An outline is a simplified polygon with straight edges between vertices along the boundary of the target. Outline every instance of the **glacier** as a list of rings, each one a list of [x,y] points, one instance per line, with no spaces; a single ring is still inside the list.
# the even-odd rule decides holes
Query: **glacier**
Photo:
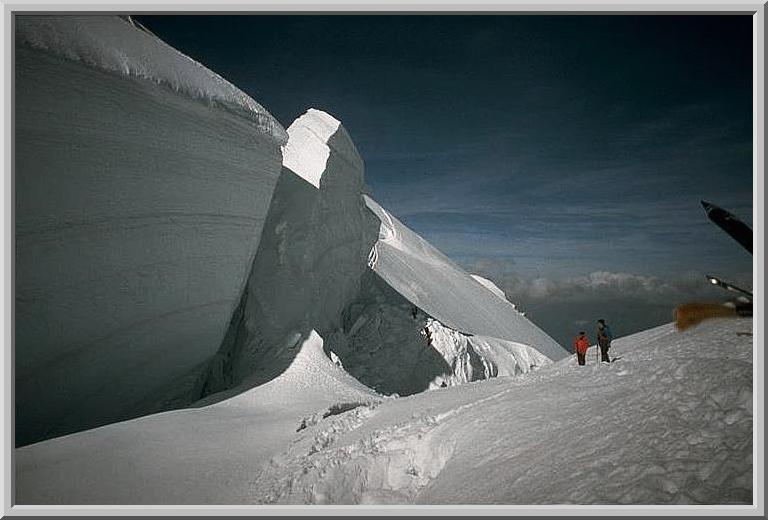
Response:
[[[286,143],[287,135],[281,124],[257,102],[219,75],[174,49],[131,18],[126,16],[70,15],[35,15],[16,16],[16,45],[52,54],[83,65],[130,79],[139,79],[163,86],[185,97],[199,100],[208,105],[223,108],[242,118],[260,134],[266,134],[282,144]]]
[[[275,189],[258,249],[241,302],[219,351],[211,363],[200,393],[201,397],[242,385],[251,386],[269,381],[280,374],[291,362],[295,353],[283,347],[285,340],[297,330],[316,330],[323,337],[339,328],[342,310],[360,291],[362,276],[367,269],[365,257],[378,236],[377,220],[366,208],[360,194],[366,191],[363,162],[344,127],[333,116],[317,110],[309,110],[288,128],[289,139],[284,148],[283,168]]]
[[[17,446],[141,415],[219,400],[276,378],[289,366],[297,353],[286,346],[294,333],[314,330],[325,339],[324,347],[346,370],[378,392],[401,395],[506,374],[519,374],[565,356],[565,351],[513,307],[491,282],[474,279],[370,199],[364,175],[364,162],[341,121],[322,111],[311,108],[285,130],[261,105],[216,74],[170,47],[129,17],[29,15],[17,18],[16,44],[17,118],[17,193],[16,208]],[[413,304],[423,311],[417,320],[407,321]],[[435,344],[423,343],[434,328]]]
[[[311,107],[285,130],[262,106],[221,77],[168,46],[127,16],[16,16],[16,367],[15,500],[24,505],[112,504],[748,504],[752,499],[752,360],[751,319],[713,320],[681,333],[667,325],[614,341],[621,362],[581,366],[521,312],[492,280],[467,273],[375,201],[365,181],[365,164],[341,120]]]
[[[92,16],[16,16],[15,321],[16,444],[20,445],[161,409],[179,392],[183,393],[201,367],[217,350],[246,281],[280,171],[286,132],[272,116],[238,89],[123,18]]]
[[[421,245],[421,250],[396,249],[375,263],[369,259],[392,241],[385,233],[382,213],[390,223],[397,221],[369,197],[364,178],[364,163],[341,121],[322,111],[311,108],[288,127],[288,141],[283,147],[283,170],[275,190],[247,287],[222,346],[208,369],[199,394],[200,398],[219,393],[220,399],[277,377],[292,361],[294,353],[282,346],[294,330],[315,330],[324,338],[326,351],[334,354],[347,371],[366,385],[385,394],[409,395],[437,385],[457,384],[498,375],[519,374],[565,356],[564,350],[516,310],[490,281],[479,283],[400,222],[396,232]],[[453,335],[434,335],[434,344],[424,344],[428,318],[432,327],[445,328],[443,323],[460,323],[465,329]],[[486,328],[485,313],[510,323],[487,334],[488,341],[465,338]],[[420,286],[426,295],[420,299],[402,288]],[[469,317],[462,308],[461,301],[469,301],[478,311]],[[412,305],[429,310],[411,319]],[[430,303],[433,298],[451,299],[442,306]],[[504,337],[493,337],[498,330]]]

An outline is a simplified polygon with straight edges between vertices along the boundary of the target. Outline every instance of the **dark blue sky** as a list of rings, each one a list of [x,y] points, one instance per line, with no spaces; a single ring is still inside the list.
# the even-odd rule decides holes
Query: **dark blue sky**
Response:
[[[752,257],[706,219],[698,200],[707,199],[752,222],[752,22],[750,16],[496,16],[140,16],[139,20],[164,40],[214,70],[257,100],[286,126],[309,107],[325,110],[344,122],[366,163],[366,177],[376,200],[464,267],[491,277],[542,321],[554,311],[540,307],[545,300],[588,299],[598,313],[607,295],[660,302],[695,290],[709,271],[750,286]],[[668,320],[659,307],[657,314],[626,330]]]

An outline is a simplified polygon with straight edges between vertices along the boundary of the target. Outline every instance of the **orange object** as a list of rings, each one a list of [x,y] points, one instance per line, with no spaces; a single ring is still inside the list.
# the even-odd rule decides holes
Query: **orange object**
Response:
[[[684,330],[705,320],[713,318],[719,318],[738,317],[739,315],[735,308],[720,304],[698,303],[688,303],[676,307],[673,311],[673,317],[678,330]]]
[[[573,342],[573,346],[575,351],[581,354],[586,354],[589,344],[588,340],[586,336],[578,336]]]

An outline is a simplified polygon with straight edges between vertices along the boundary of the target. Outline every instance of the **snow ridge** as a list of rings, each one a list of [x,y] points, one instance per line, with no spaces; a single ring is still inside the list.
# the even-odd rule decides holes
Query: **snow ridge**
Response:
[[[376,244],[376,260],[372,267],[373,271],[410,302],[446,326],[467,335],[482,335],[527,344],[554,361],[565,357],[569,354],[550,337],[516,310],[512,304],[471,276],[433,246],[398,220],[371,198],[364,194],[365,205],[380,221],[379,238]]]
[[[494,294],[500,297],[503,301],[508,301],[505,293],[492,281],[479,275],[475,274],[470,274],[471,277],[484,286]]]

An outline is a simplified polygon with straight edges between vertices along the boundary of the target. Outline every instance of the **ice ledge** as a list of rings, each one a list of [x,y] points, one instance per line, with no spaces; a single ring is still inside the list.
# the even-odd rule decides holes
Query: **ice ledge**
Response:
[[[287,141],[287,134],[281,124],[258,103],[246,94],[214,72],[168,45],[128,17],[86,15],[17,15],[16,20],[16,44],[46,51],[71,60],[114,73],[149,81],[169,87],[182,94],[229,110],[251,121],[257,130],[272,137],[280,146]]]

